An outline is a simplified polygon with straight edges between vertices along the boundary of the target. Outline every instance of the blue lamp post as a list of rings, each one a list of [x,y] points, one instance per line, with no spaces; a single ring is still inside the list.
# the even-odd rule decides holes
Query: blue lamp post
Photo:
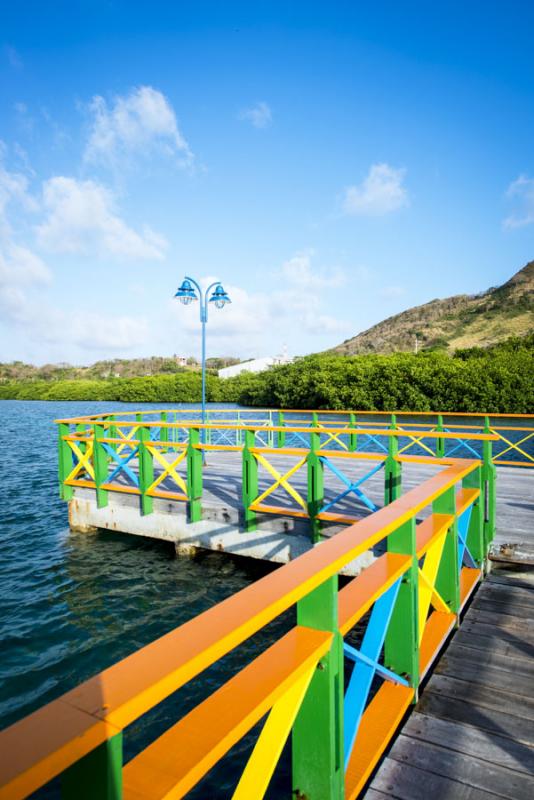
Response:
[[[175,295],[179,299],[182,304],[187,305],[195,301],[200,300],[200,319],[202,327],[202,355],[201,359],[202,377],[202,423],[206,423],[206,325],[208,318],[208,307],[211,302],[218,309],[222,309],[225,305],[231,302],[230,298],[219,281],[214,282],[203,292],[199,284],[193,279],[186,276]],[[202,443],[204,440],[204,428],[201,437]]]

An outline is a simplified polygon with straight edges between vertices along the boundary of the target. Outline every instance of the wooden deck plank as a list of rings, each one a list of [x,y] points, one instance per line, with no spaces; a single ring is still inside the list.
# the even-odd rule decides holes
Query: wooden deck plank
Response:
[[[493,689],[490,693],[484,686],[459,678],[454,678],[437,673],[432,676],[432,683],[429,689],[433,692],[449,698],[458,699],[466,703],[479,706],[485,708],[498,710],[506,708],[507,713],[534,721],[534,697],[519,696],[501,689]]]
[[[372,788],[381,791],[390,792],[399,800],[426,800],[430,798],[442,800],[488,800],[488,796],[499,797],[495,794],[489,795],[486,791],[474,788],[467,785],[396,760],[388,757],[383,763],[372,784]]]
[[[476,624],[480,623],[492,627],[497,630],[507,631],[522,636],[529,641],[534,643],[534,621],[522,619],[512,615],[493,612],[478,608],[472,605],[469,610],[469,618],[466,624]]]
[[[499,797],[511,800],[525,800],[534,796],[534,700],[532,688],[534,684],[534,585],[522,577],[519,581],[507,570],[493,581],[480,586],[466,612],[461,627],[454,634],[422,694],[418,703],[373,779],[366,797],[373,798],[371,791],[389,793],[399,800],[479,800]]]
[[[487,577],[481,589],[485,596],[489,596],[498,601],[503,602],[498,599],[504,597],[513,598],[513,602],[522,605],[534,606],[534,584],[530,584],[526,581],[511,581],[502,577],[497,577],[490,573]]]
[[[474,610],[486,611],[492,614],[496,614],[516,617],[522,622],[530,623],[530,625],[534,630],[534,606],[528,606],[524,604],[514,602],[513,598],[498,600],[490,596],[484,595],[480,597],[477,596],[473,603]]]
[[[522,638],[522,632],[512,628],[512,629],[487,622],[479,621],[468,616],[468,619],[462,623],[462,629],[466,635],[475,634],[479,636],[494,639],[516,646],[522,646],[527,653],[531,653],[534,646],[534,642],[531,636],[529,641],[528,635]]]
[[[423,713],[443,719],[465,723],[484,730],[503,736],[530,746],[534,746],[534,727],[531,720],[522,718],[509,714],[501,709],[492,709],[434,693],[428,687],[423,693],[419,704],[417,708]]]
[[[481,760],[472,754],[466,754],[454,751],[443,745],[415,739],[402,734],[396,741],[394,746],[390,752],[389,757],[395,760],[443,777],[509,800],[531,800],[534,789],[534,778],[499,764]]]
[[[506,587],[504,584],[492,583],[485,581],[478,594],[478,598],[487,602],[493,602],[506,605],[512,608],[517,608],[519,614],[524,609],[530,610],[534,609],[534,589],[511,586]]]
[[[531,660],[534,656],[534,645],[533,645],[505,632],[500,635],[492,629],[486,631],[486,626],[471,626],[472,630],[464,630],[462,625],[455,635],[455,644],[464,646],[463,645],[497,655],[510,658],[514,660]]]
[[[445,744],[448,748],[492,763],[496,763],[534,777],[534,748],[511,740],[467,724],[442,719],[415,711],[407,721],[403,729],[403,735],[439,745]]]
[[[505,671],[513,674],[517,674],[534,679],[534,660],[530,657],[516,657],[509,654],[504,655],[498,652],[495,652],[493,642],[486,648],[475,647],[471,646],[469,639],[459,644],[456,636],[447,651],[446,655],[448,659],[452,658],[457,661],[461,659],[471,659],[478,664],[485,668],[486,666]]]
[[[507,587],[519,588],[528,591],[534,588],[534,571],[530,570],[507,569],[500,566],[498,569],[494,569],[487,577],[486,582],[493,587],[501,587],[505,592]]]
[[[495,668],[472,658],[465,658],[460,655],[455,657],[453,653],[447,651],[436,665],[435,673],[449,677],[461,675],[461,679],[484,687],[491,691],[495,689],[502,691],[529,698],[531,697],[534,684],[534,676],[531,670],[527,676],[518,673]]]

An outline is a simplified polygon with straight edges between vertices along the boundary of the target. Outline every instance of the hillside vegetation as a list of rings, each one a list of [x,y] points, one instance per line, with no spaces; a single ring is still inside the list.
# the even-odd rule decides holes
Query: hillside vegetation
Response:
[[[452,357],[442,352],[430,352],[341,357],[332,354],[309,356],[291,364],[277,366],[261,373],[246,373],[224,381],[211,373],[207,377],[207,397],[210,402],[236,402],[244,405],[286,408],[318,408],[376,410],[414,410],[520,413],[534,413],[534,384],[533,377],[534,335],[514,339],[488,349],[475,348],[459,350]],[[152,402],[165,403],[200,402],[202,378],[198,372],[184,371],[178,374],[131,378],[110,378],[103,380],[7,381],[0,385],[0,399],[49,400],[107,400],[119,402]]]
[[[458,349],[476,346],[485,347],[501,342],[512,336],[522,336],[534,332],[534,261],[531,261],[503,285],[478,295],[459,295],[444,299],[436,299],[423,305],[415,307],[389,318],[335,347],[331,352],[343,355],[372,354],[384,354],[396,352],[414,352],[415,336],[421,349],[440,349],[452,352]]]
[[[154,356],[143,358],[102,360],[88,366],[74,366],[66,363],[54,364],[46,364],[39,367],[19,361],[8,363],[0,363],[0,383],[8,381],[20,381],[41,380],[45,381],[66,380],[99,380],[111,378],[125,378],[142,377],[165,374],[173,374],[182,373],[189,370],[197,370],[201,367],[194,357],[189,357],[185,366],[175,357],[159,357]],[[207,359],[207,367],[211,369],[217,369],[239,363],[239,359],[231,357]]]

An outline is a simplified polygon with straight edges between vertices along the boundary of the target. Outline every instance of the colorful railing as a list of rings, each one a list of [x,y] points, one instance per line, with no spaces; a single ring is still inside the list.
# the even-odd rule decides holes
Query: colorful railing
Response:
[[[323,426],[340,429],[359,428],[361,437],[343,432],[337,434],[333,447],[352,451],[367,450],[385,452],[388,447],[369,431],[366,435],[366,429],[395,428],[406,431],[407,439],[400,449],[401,453],[409,450],[413,453],[455,457],[480,458],[483,450],[469,437],[473,434],[493,434],[496,438],[493,448],[494,464],[527,467],[534,467],[534,414],[491,414],[416,412],[346,411],[331,411],[209,408],[206,422],[216,425],[223,422],[236,428],[235,433],[214,428],[206,433],[206,443],[242,444],[243,435],[239,431],[239,425],[253,425],[258,429],[264,426],[264,444],[271,446],[299,446],[303,439],[291,431],[295,427]],[[201,409],[158,409],[154,410],[98,414],[81,418],[85,422],[127,421],[133,419],[149,422],[159,418],[162,422],[177,423],[181,420],[201,421]],[[430,452],[430,448],[418,445],[407,435],[416,431],[441,432],[456,434],[448,439],[441,439],[436,442],[436,452]],[[272,430],[274,426],[285,428],[275,434]]]
[[[238,800],[262,799],[291,732],[293,797],[328,800],[357,797],[410,705],[416,700],[420,683],[431,667],[451,630],[460,622],[460,612],[482,576],[493,531],[490,510],[494,495],[495,470],[491,457],[492,436],[483,436],[484,460],[442,460],[440,472],[403,495],[392,471],[386,506],[135,653],[0,733],[0,798],[21,799],[60,774],[64,800],[183,797],[249,731],[266,716],[265,722],[232,796]],[[296,625],[125,765],[122,760],[123,732],[137,719],[294,605],[296,609]],[[104,435],[109,422],[96,421],[93,438],[61,432],[60,445],[63,460],[74,452],[86,473],[93,469],[97,493],[107,491],[101,479],[123,443],[129,452],[136,448],[140,466],[153,448],[145,421],[131,438]],[[337,575],[345,565],[381,542],[387,551],[340,590]],[[201,458],[199,423],[189,430],[186,458]],[[244,451],[251,449],[253,430],[244,427]],[[344,640],[357,626],[360,644]],[[321,448],[315,447],[312,458],[321,460]],[[188,492],[196,477],[187,475]],[[390,432],[388,441],[397,442],[397,434]],[[72,478],[63,481],[64,490],[71,486]],[[325,436],[313,428],[311,437]]]
[[[203,425],[195,420],[170,421],[143,419],[139,413],[134,420],[81,418],[59,421],[59,462],[60,492],[63,499],[71,500],[75,487],[95,490],[98,508],[107,506],[110,492],[127,493],[139,496],[142,514],[153,513],[155,498],[188,504],[189,521],[196,522],[202,519],[203,453],[215,450],[242,454],[242,512],[244,529],[254,531],[260,515],[276,515],[308,520],[312,542],[320,542],[325,524],[353,524],[365,513],[376,512],[379,507],[364,489],[364,483],[382,470],[384,478],[384,504],[400,496],[403,463],[448,464],[452,459],[444,454],[444,442],[456,441],[456,434],[448,431],[402,429],[394,420],[391,428],[355,428],[322,424],[313,416],[307,426],[272,426],[261,420],[247,420],[247,425],[222,422]],[[494,434],[464,432],[465,444],[481,446],[485,480],[492,487],[494,470],[491,445],[496,438]],[[369,461],[371,466],[357,480],[347,474],[345,464]],[[325,470],[333,474],[341,490],[325,495]],[[495,497],[493,491],[489,495],[488,525],[494,526]],[[305,470],[305,493],[291,482]],[[376,446],[374,451],[358,448],[363,436]],[[260,489],[260,477],[269,479],[272,483]],[[285,446],[289,436],[293,437],[293,446]],[[347,499],[350,495],[352,503],[347,512]]]

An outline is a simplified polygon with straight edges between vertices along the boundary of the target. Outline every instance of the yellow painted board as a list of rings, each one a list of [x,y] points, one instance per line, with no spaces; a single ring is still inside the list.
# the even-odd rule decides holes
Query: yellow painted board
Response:
[[[293,629],[211,695],[126,765],[123,772],[124,786],[124,800],[133,800],[183,797],[224,754],[246,733],[297,683],[312,670],[331,645],[333,634],[299,626]]]
[[[279,758],[316,667],[316,664],[305,674],[276,702],[271,711],[231,800],[262,800],[266,791]]]

